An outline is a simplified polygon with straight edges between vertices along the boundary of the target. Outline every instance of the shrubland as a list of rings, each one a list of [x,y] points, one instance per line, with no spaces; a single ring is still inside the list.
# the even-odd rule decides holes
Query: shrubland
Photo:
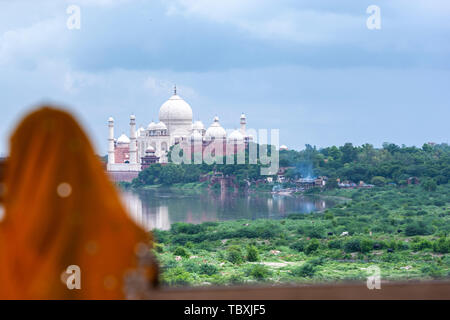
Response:
[[[271,283],[316,283],[366,279],[368,267],[375,265],[381,269],[382,280],[421,280],[450,278],[450,184],[440,184],[434,191],[426,190],[421,185],[400,187],[395,186],[377,187],[372,189],[330,190],[323,192],[321,196],[332,196],[349,199],[332,208],[309,214],[292,214],[280,220],[242,220],[215,222],[207,222],[200,224],[174,223],[169,231],[153,230],[157,243],[154,251],[162,266],[162,281],[169,285],[230,285],[260,282]]]

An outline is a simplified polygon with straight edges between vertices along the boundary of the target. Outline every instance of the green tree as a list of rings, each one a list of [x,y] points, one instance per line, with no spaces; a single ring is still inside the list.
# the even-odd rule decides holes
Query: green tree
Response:
[[[258,251],[256,247],[252,245],[251,245],[247,247],[247,261],[251,262],[255,262],[259,261],[259,255]]]
[[[239,246],[229,246],[227,250],[227,260],[234,264],[240,264],[243,262],[243,258],[241,250]]]
[[[384,177],[380,176],[375,176],[371,179],[371,183],[374,185],[378,186],[382,186],[386,184],[386,179]]]
[[[317,269],[316,268],[312,263],[306,262],[304,264],[299,267],[296,268],[291,271],[294,276],[307,277],[311,277],[315,274]]]
[[[306,245],[305,252],[308,254],[310,254],[318,250],[319,246],[320,246],[320,242],[316,239],[312,239],[307,246]]]
[[[428,179],[423,182],[422,183],[422,187],[427,191],[436,191],[437,187],[436,181],[433,179]]]

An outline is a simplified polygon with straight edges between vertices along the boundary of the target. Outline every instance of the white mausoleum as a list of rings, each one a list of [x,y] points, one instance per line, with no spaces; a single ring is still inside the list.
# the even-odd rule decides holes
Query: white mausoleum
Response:
[[[186,141],[202,141],[204,145],[211,141],[220,139],[224,141],[228,140],[236,143],[243,142],[247,142],[252,139],[246,132],[246,117],[244,113],[240,117],[240,129],[234,131],[227,137],[226,131],[220,124],[218,116],[214,117],[213,122],[207,130],[201,121],[197,121],[193,122],[193,114],[191,106],[178,95],[175,87],[173,96],[160,107],[158,124],[152,121],[146,128],[142,127],[136,129],[136,116],[130,115],[130,137],[123,134],[117,139],[115,139],[114,132],[114,119],[109,117],[108,124],[109,131],[108,148],[108,158],[107,171],[120,172],[134,172],[141,171],[141,158],[146,155],[146,151],[150,150],[155,156],[159,157],[159,163],[168,163],[167,153],[171,146]]]

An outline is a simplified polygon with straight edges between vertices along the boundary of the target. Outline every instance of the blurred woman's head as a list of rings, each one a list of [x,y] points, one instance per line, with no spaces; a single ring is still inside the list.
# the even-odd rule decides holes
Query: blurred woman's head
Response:
[[[149,235],[131,221],[122,206],[114,186],[109,180],[85,133],[71,115],[66,112],[50,107],[43,107],[28,115],[19,125],[11,137],[8,164],[4,179],[5,190],[4,197],[5,214],[0,225],[0,280],[7,285],[0,286],[0,297],[23,298],[123,298],[124,276],[136,268],[136,252],[150,244]],[[69,290],[66,283],[68,274],[64,272],[71,265],[79,266],[81,273],[81,289]]]

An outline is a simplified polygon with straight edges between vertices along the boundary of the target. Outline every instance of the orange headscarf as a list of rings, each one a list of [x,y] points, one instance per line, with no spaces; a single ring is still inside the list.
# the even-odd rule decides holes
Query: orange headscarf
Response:
[[[124,290],[127,276],[135,274],[143,257],[149,251],[150,235],[136,225],[125,212],[114,187],[107,177],[88,139],[78,124],[68,113],[48,107],[44,107],[27,116],[19,125],[10,140],[10,153],[5,174],[4,216],[0,226],[0,299],[120,299],[126,297]],[[66,269],[73,264],[80,268],[81,289],[68,290]],[[150,282],[157,278],[156,264],[143,271]]]

